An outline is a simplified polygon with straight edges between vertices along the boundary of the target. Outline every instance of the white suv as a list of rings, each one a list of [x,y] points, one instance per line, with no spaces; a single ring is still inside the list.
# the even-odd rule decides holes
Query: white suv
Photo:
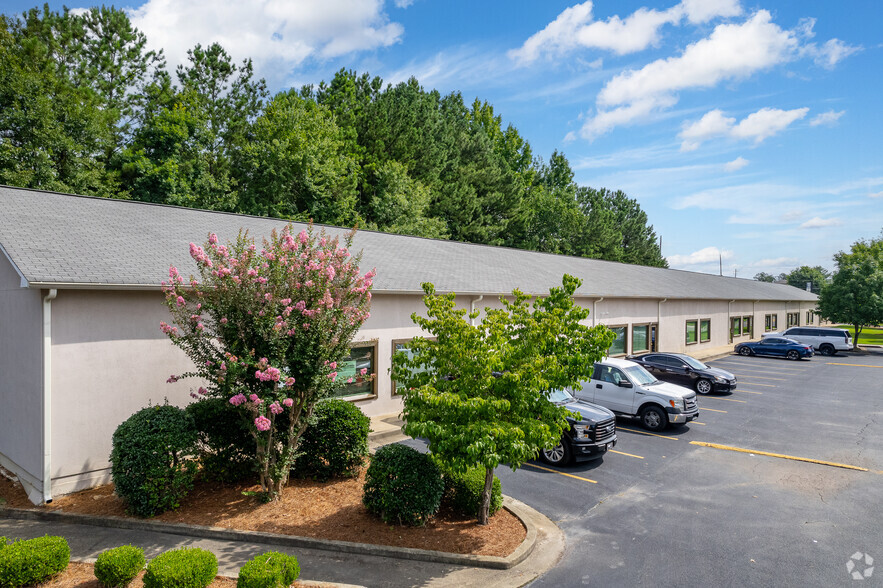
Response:
[[[660,381],[643,367],[632,361],[609,358],[595,364],[592,379],[582,383],[582,389],[575,390],[575,396],[579,399],[603,406],[617,414],[639,418],[644,427],[653,431],[663,430],[668,424],[683,424],[697,418],[699,414],[695,391],[678,385]]]
[[[764,333],[761,338],[774,337],[782,337],[794,340],[805,345],[810,345],[823,356],[833,356],[838,351],[847,351],[852,349],[852,340],[849,332],[843,329],[833,328],[805,327],[794,326],[779,333]]]

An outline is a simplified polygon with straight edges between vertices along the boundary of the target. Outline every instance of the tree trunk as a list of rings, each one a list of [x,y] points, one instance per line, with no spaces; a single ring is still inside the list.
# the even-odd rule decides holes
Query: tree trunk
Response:
[[[859,349],[859,337],[861,330],[860,325],[854,323],[854,332],[855,334],[853,342],[853,350],[858,351]]]
[[[490,503],[494,477],[494,468],[486,468],[485,484],[483,489],[481,503],[478,515],[478,523],[481,525],[488,525]]]

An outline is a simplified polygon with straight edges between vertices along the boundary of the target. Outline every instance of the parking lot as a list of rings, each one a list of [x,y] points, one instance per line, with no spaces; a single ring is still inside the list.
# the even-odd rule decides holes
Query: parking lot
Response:
[[[883,557],[883,362],[883,350],[794,361],[772,358],[728,356],[709,363],[736,374],[740,383],[734,394],[699,396],[699,420],[655,434],[644,431],[636,421],[618,419],[618,446],[601,460],[557,469],[540,462],[527,464],[518,471],[498,469],[505,493],[525,502],[553,519],[567,534],[568,550],[557,568],[533,584],[539,586],[689,585],[694,586],[792,586],[852,584],[854,572],[862,575],[864,585],[883,585],[883,568],[866,578],[869,567],[864,556]]]

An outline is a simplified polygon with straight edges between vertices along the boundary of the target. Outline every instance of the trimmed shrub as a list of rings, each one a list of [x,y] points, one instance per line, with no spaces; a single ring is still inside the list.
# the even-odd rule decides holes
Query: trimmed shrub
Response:
[[[255,475],[254,466],[255,441],[241,415],[228,401],[222,398],[205,398],[188,405],[185,410],[194,419],[198,441],[198,455],[201,468],[200,474],[208,480],[223,482],[236,482]]]
[[[481,496],[484,489],[486,470],[482,467],[469,468],[465,473],[458,473],[444,472],[445,492],[443,502],[462,515],[472,517],[477,517],[481,506]],[[493,516],[502,506],[503,501],[499,477],[494,476],[491,493],[489,516]]]
[[[70,550],[67,542],[63,537],[46,536],[38,538],[17,541],[7,545],[5,538],[2,542],[3,546],[0,550],[0,587],[19,587],[39,583],[65,570],[70,560]]]
[[[266,552],[254,558],[241,567],[237,580],[237,588],[287,588],[297,579],[300,573],[299,563],[296,557],[277,552]]]
[[[110,458],[112,477],[116,492],[125,502],[130,513],[144,517],[150,517],[179,506],[180,501],[192,489],[196,466],[192,458],[196,453],[197,435],[193,419],[186,411],[174,406],[166,404],[149,407],[138,411],[120,425],[113,434],[113,446]]]
[[[149,562],[143,580],[144,588],[204,588],[212,582],[217,574],[218,568],[217,558],[212,552],[198,548],[189,548],[185,547],[164,552]]]
[[[146,560],[142,549],[129,545],[124,545],[102,552],[98,557],[94,565],[94,572],[96,577],[103,586],[114,588],[127,586],[145,566]]]
[[[396,444],[391,444],[378,449],[366,473],[366,480],[364,486],[363,503],[370,512],[381,517],[385,522],[414,526],[422,526],[438,511],[444,489],[441,472],[430,457],[408,446]]]
[[[293,471],[297,476],[313,478],[324,481],[336,476],[353,477],[364,463],[368,453],[368,435],[370,431],[370,419],[353,403],[340,399],[327,399],[318,403],[314,410],[315,423],[311,423],[302,435],[298,449],[300,454],[294,464]]]

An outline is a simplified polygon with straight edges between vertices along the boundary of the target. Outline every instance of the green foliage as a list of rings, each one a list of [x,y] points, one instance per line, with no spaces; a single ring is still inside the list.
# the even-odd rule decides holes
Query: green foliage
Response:
[[[308,426],[301,438],[299,446],[300,454],[292,468],[296,474],[303,477],[312,477],[323,481],[336,476],[353,476],[363,464],[368,454],[368,435],[370,431],[370,420],[354,403],[341,399],[328,399],[318,402],[313,412],[315,421]]]
[[[830,283],[824,286],[819,295],[818,305],[820,317],[830,321],[851,324],[854,332],[853,345],[858,346],[862,328],[866,326],[875,326],[883,324],[883,236],[879,239],[858,241],[852,245],[850,252],[840,252],[833,256],[838,267]]]
[[[300,573],[300,568],[296,557],[277,552],[266,552],[257,556],[241,567],[237,580],[237,588],[287,588],[297,579]]]
[[[823,287],[827,284],[830,274],[824,267],[820,266],[811,267],[807,266],[800,266],[784,276],[788,284],[805,291],[807,283],[811,283],[811,292],[817,294],[820,292]]]
[[[445,492],[442,502],[449,505],[460,514],[477,518],[480,514],[485,483],[486,472],[484,468],[476,467],[459,473],[455,472],[444,472]],[[498,477],[494,476],[491,494],[488,516],[493,516],[502,506],[503,501],[500,481]]]
[[[142,549],[131,545],[124,545],[104,551],[98,557],[94,565],[94,572],[96,577],[103,586],[113,588],[127,586],[145,566],[146,560]]]
[[[570,387],[590,377],[593,363],[605,356],[614,336],[605,326],[589,327],[582,324],[589,314],[588,310],[574,304],[573,295],[580,283],[575,277],[564,275],[561,288],[552,288],[548,297],[536,299],[531,306],[531,298],[516,289],[512,300],[501,298],[503,308],[487,310],[478,329],[467,320],[478,318],[477,312],[467,317],[467,311],[456,307],[455,294],[437,295],[432,284],[424,284],[426,316],[412,315],[412,320],[435,339],[417,338],[410,343],[410,354],[398,353],[393,357],[392,378],[404,386],[405,393],[403,414],[406,434],[428,440],[430,452],[448,471],[461,472],[479,466],[491,471],[502,463],[516,468],[536,455],[539,449],[555,445],[568,425],[566,410],[549,402],[546,395],[549,390]],[[479,522],[486,523],[490,489],[486,487]]]
[[[116,492],[125,502],[129,512],[144,517],[149,517],[177,507],[181,499],[192,489],[196,466],[192,458],[196,453],[197,435],[193,418],[184,410],[168,404],[149,407],[138,411],[117,427],[113,435],[111,457],[111,472]]]
[[[405,445],[393,444],[381,447],[377,450],[366,473],[363,498],[363,502],[368,511],[382,518],[385,522],[413,526],[422,526],[438,511],[444,491],[444,484],[441,471],[429,456]]]
[[[776,281],[776,277],[768,273],[764,272],[760,272],[754,275],[754,280],[763,282],[772,283]]]
[[[19,540],[7,545],[5,538],[0,538],[0,587],[16,587],[37,584],[65,570],[70,560],[70,550],[68,544],[63,537],[45,536],[28,540]]]
[[[218,571],[218,564],[216,556],[205,549],[184,547],[167,551],[161,554],[149,562],[143,580],[145,588],[205,588],[213,581]]]
[[[232,482],[239,481],[254,475],[254,442],[248,427],[241,415],[229,402],[221,398],[203,398],[188,405],[185,410],[193,418],[198,437],[199,461],[201,468],[200,475],[208,479],[223,482]]]

